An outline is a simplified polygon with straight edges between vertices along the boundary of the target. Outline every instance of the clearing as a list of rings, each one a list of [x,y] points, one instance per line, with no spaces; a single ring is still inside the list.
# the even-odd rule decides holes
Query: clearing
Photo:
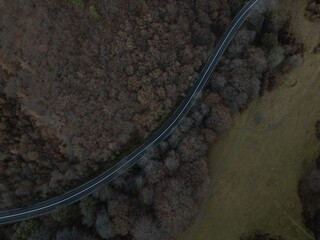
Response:
[[[294,27],[292,31],[303,39],[306,46],[305,61],[303,65],[285,76],[281,76],[281,86],[259,99],[255,100],[245,112],[235,117],[234,127],[224,134],[215,144],[210,155],[210,171],[211,179],[207,196],[204,202],[199,215],[193,225],[179,238],[185,240],[189,239],[196,240],[237,240],[243,234],[257,229],[277,235],[281,235],[287,240],[297,239],[301,240],[314,239],[312,235],[304,226],[301,216],[302,209],[297,192],[297,185],[302,175],[320,153],[320,143],[315,136],[315,122],[320,119],[320,103],[319,99],[320,85],[320,56],[312,53],[315,46],[319,44],[320,36],[317,23],[312,23],[303,18],[305,1],[300,0],[291,5],[292,1],[285,2],[296,9]]]

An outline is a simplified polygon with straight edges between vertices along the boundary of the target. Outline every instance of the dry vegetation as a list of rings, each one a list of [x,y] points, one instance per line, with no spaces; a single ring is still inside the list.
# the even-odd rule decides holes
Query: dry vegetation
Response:
[[[320,19],[320,1],[318,0],[311,0],[306,9],[307,10],[306,15],[311,21],[319,21]]]

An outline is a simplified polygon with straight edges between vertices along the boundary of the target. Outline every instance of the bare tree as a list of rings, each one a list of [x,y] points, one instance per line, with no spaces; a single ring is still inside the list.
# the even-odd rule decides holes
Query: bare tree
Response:
[[[132,232],[132,234],[135,240],[161,240],[166,238],[154,219],[150,216],[145,216],[138,218],[135,222]]]
[[[114,226],[111,220],[109,219],[107,211],[104,209],[103,209],[99,211],[96,218],[95,228],[100,237],[104,239],[108,239],[114,237],[115,235]]]

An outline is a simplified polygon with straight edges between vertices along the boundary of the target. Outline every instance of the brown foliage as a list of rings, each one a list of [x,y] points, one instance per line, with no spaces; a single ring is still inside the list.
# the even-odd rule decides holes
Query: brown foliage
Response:
[[[308,18],[312,21],[319,21],[320,19],[320,2],[317,0],[311,0],[309,4],[306,9],[307,11],[306,15],[307,15]]]

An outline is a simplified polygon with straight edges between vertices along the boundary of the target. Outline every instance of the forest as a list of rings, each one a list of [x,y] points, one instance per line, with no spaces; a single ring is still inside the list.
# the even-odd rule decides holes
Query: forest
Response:
[[[86,181],[113,164],[128,150],[140,143],[172,112],[194,82],[212,49],[226,27],[245,2],[228,0],[134,1],[117,0],[105,1],[66,1],[19,0],[0,2],[0,204],[1,210],[30,204],[64,192]],[[218,136],[232,125],[232,115],[245,109],[253,99],[274,89],[277,85],[275,74],[285,74],[303,63],[304,45],[290,33],[290,14],[280,14],[277,2],[266,4],[262,2],[236,36],[221,61],[207,87],[188,115],[170,137],[146,154],[139,163],[114,181],[80,202],[58,210],[51,215],[1,227],[0,232],[1,239],[55,240],[102,239],[132,239],[143,240],[170,239],[183,231],[195,217],[209,181],[207,165],[207,152]],[[318,13],[308,8],[306,12]]]

